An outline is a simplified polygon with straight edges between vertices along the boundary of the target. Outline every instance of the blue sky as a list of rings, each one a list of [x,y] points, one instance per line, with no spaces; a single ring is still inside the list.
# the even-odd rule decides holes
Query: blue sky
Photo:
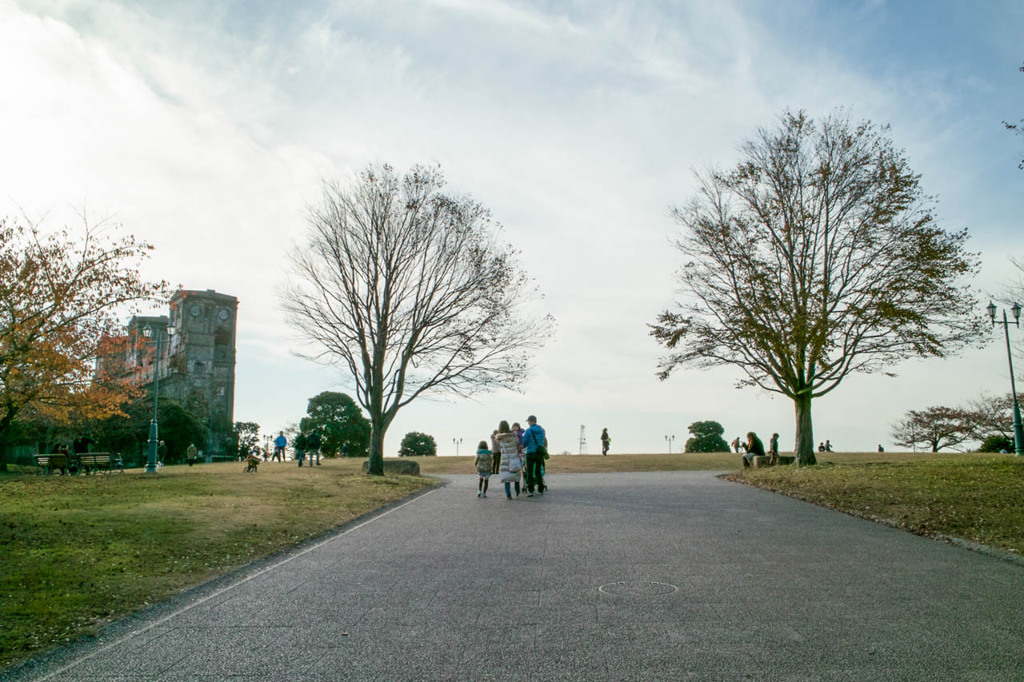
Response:
[[[680,263],[668,240],[678,232],[667,211],[690,196],[693,168],[734,163],[739,143],[788,107],[821,114],[843,106],[853,116],[891,125],[891,137],[905,150],[947,229],[969,228],[985,267],[976,285],[989,296],[1014,275],[1007,256],[1024,256],[1024,172],[1018,171],[1024,140],[1003,130],[1002,121],[1024,118],[1023,6],[1018,2],[495,2],[463,0],[312,2],[116,2],[105,0],[0,1],[0,197],[0,213],[40,219],[50,228],[76,223],[73,209],[84,204],[93,219],[111,217],[157,247],[146,274],[196,289],[211,288],[240,297],[235,419],[258,421],[269,433],[300,418],[307,398],[322,390],[346,390],[344,375],[294,357],[300,343],[283,323],[275,293],[286,278],[285,254],[304,232],[304,207],[317,199],[321,178],[348,178],[368,162],[441,163],[452,189],[470,194],[492,210],[509,242],[523,251],[558,325],[558,337],[536,359],[536,369],[516,393],[491,394],[471,402],[420,401],[402,411],[388,435],[388,454],[410,429],[433,434],[445,454],[460,437],[463,451],[491,432],[499,419],[520,420],[534,412],[550,432],[554,452],[577,451],[581,425],[594,453],[600,428],[608,426],[617,452],[664,452],[670,434],[678,450],[692,421],[716,418],[732,436],[750,430],[781,433],[783,449],[792,444],[793,410],[787,400],[732,387],[740,375],[730,370],[682,372],[663,384],[653,377],[659,351],[644,326],[673,301],[673,271]],[[996,341],[955,359],[904,362],[895,378],[856,376],[814,406],[815,433],[845,449],[871,449],[888,441],[888,425],[908,409],[963,402],[984,392],[1005,392],[1008,374]]]

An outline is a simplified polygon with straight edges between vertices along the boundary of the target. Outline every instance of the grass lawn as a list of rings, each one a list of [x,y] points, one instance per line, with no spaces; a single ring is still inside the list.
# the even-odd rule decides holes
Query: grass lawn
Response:
[[[322,467],[299,468],[292,463],[264,463],[258,475],[244,475],[242,463],[205,464],[195,467],[166,467],[153,477],[140,472],[87,476],[0,475],[0,624],[0,667],[92,631],[106,622],[320,533],[432,484],[430,479],[411,477],[370,478],[358,472],[363,460],[327,460]]]
[[[792,497],[898,527],[922,535],[948,535],[1020,554],[1024,553],[1024,459],[1008,455],[974,454],[851,454],[829,453],[818,458],[821,466],[800,468],[793,466],[743,470],[730,474],[728,478],[785,494]]]

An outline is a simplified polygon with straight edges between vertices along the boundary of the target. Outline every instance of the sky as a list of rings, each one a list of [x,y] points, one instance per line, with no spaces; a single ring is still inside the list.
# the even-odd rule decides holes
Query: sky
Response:
[[[504,419],[523,422],[532,413],[547,430],[552,453],[575,452],[600,452],[599,431],[608,427],[614,453],[680,452],[693,421],[712,419],[724,424],[727,440],[744,432],[781,433],[780,449],[793,448],[794,408],[786,398],[735,385],[741,374],[732,368],[679,371],[663,383],[654,376],[660,351],[646,327],[673,302],[680,257],[669,242],[681,232],[668,213],[693,195],[693,170],[735,164],[742,141],[789,109],[821,116],[843,107],[851,117],[889,125],[947,230],[969,229],[971,249],[980,253],[979,308],[1002,294],[1016,272],[1008,258],[1024,256],[1023,138],[1005,131],[1003,122],[1024,119],[1024,5],[1017,0],[966,3],[953,0],[622,2],[465,0],[231,1],[0,0],[0,215],[37,222],[46,230],[108,220],[157,247],[142,272],[188,289],[212,289],[239,297],[235,419],[258,422],[268,434],[300,420],[309,398],[324,390],[352,391],[342,372],[297,357],[302,342],[284,322],[278,293],[288,278],[287,253],[304,238],[307,211],[325,179],[349,182],[367,163],[388,162],[402,171],[417,163],[440,163],[450,187],[488,206],[544,295],[543,308],[557,319],[557,333],[517,388],[465,400],[423,397],[401,411],[387,434],[385,455],[395,455],[403,434],[417,430],[435,436],[441,454],[468,454]],[[815,437],[848,451],[891,449],[890,425],[909,409],[952,404],[1008,390],[1009,373],[1001,334],[956,358],[904,361],[894,377],[858,374],[813,405]]]

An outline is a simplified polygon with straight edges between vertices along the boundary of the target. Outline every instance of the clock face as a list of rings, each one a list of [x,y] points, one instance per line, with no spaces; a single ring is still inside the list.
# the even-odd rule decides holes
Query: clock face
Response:
[[[198,317],[200,313],[200,307],[197,305],[194,305],[190,306],[190,315],[194,318]]]
[[[229,315],[228,311],[225,309],[220,309],[218,313],[218,317],[221,321],[225,321],[228,319]]]

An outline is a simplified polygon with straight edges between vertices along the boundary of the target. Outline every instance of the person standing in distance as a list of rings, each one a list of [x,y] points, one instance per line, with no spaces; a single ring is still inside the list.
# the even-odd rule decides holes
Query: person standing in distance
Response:
[[[282,430],[274,441],[275,447],[274,454],[272,458],[278,461],[284,461],[284,457],[287,444],[287,440]]]
[[[606,456],[608,453],[611,440],[607,428],[603,428],[600,438],[602,445],[602,455]]]
[[[537,424],[537,418],[532,415],[527,418],[528,426],[523,435],[523,445],[526,457],[527,497],[533,497],[535,489],[538,494],[543,494],[546,488],[543,480],[542,469],[544,460],[547,453],[547,443],[546,434],[543,428]]]

